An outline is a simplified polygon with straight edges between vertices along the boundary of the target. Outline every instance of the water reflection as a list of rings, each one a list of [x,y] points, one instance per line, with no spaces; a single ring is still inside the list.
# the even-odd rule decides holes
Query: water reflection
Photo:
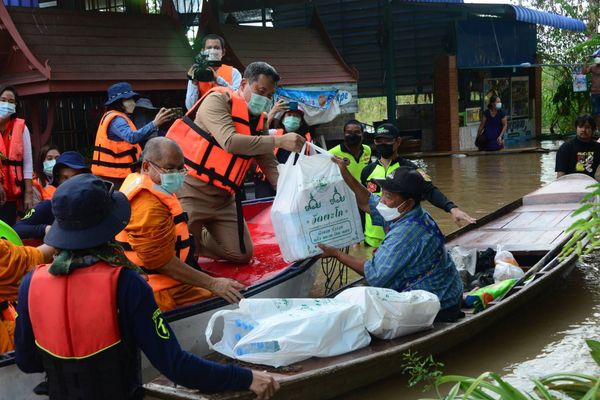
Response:
[[[583,261],[563,285],[530,304],[518,314],[499,322],[462,345],[435,358],[445,364],[444,373],[476,376],[486,371],[495,371],[501,373],[512,383],[521,388],[531,388],[528,377],[538,377],[557,372],[581,372],[598,375],[600,370],[589,355],[585,340],[589,338],[596,339],[600,337],[600,294],[597,289],[600,284],[600,256]],[[418,160],[419,164],[424,167],[436,185],[452,200],[464,210],[478,218],[526,194],[555,179],[554,167],[556,152],[545,153],[516,154],[497,156],[434,158]],[[342,398],[347,399],[414,399],[434,397],[433,393],[423,394],[419,389],[408,389],[405,376],[398,375],[358,390]],[[446,234],[456,229],[450,215],[425,203]],[[557,149],[561,142],[542,142],[544,148]]]

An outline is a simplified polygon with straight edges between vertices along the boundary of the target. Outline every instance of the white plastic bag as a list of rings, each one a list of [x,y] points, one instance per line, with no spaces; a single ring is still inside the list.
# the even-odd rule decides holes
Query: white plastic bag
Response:
[[[510,279],[519,279],[524,276],[524,272],[518,265],[518,263],[511,252],[506,250],[502,250],[502,246],[498,244],[495,259],[495,267],[493,277],[495,283]]]
[[[477,248],[470,249],[466,249],[459,246],[455,246],[450,249],[450,255],[454,262],[456,266],[458,271],[467,270],[471,275],[475,275],[476,271],[477,257]]]
[[[318,242],[340,248],[356,243],[364,239],[363,231],[358,208],[354,194],[344,182],[338,167],[331,159],[331,154],[311,143],[309,147],[319,154],[304,156],[304,146],[296,163],[292,154],[285,164],[279,166],[279,176],[276,196],[271,209],[271,217],[275,234],[285,261],[290,262],[311,257],[320,254],[321,250],[317,246]]]
[[[440,308],[439,298],[435,294],[422,290],[417,290],[405,292],[398,292],[391,289],[371,287],[354,287],[344,291],[335,297],[336,300],[345,301],[359,306],[364,314],[366,327],[369,332],[380,339],[391,339],[413,333],[430,328]]]
[[[208,323],[205,334],[209,347],[229,357],[252,363],[269,365],[274,367],[285,366],[312,357],[324,357],[342,354],[367,346],[370,342],[370,336],[365,328],[363,314],[358,306],[333,299],[242,299],[237,310],[223,310],[215,312]],[[214,345],[211,340],[214,324],[221,316],[224,320],[224,328],[221,340]]]

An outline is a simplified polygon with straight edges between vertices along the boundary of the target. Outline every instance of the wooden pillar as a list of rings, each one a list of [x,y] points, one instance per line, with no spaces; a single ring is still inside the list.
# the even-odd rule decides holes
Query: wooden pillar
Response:
[[[456,65],[456,57],[451,55],[449,56],[441,56],[434,61],[434,103],[435,125],[435,147],[436,151],[455,151],[460,149],[459,140],[458,90],[458,73]]]
[[[533,117],[535,126],[534,136],[539,139],[541,136],[542,126],[542,67],[539,66],[534,68],[534,98],[535,102],[534,113]],[[541,65],[542,58],[539,54],[537,57],[537,63]]]

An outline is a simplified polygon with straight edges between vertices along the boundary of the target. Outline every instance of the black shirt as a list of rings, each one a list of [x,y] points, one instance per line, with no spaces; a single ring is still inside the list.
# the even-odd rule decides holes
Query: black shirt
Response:
[[[600,144],[593,140],[587,143],[580,140],[577,137],[562,144],[557,153],[556,158],[556,164],[555,171],[567,174],[578,173],[582,173],[594,177],[597,169],[600,164]]]

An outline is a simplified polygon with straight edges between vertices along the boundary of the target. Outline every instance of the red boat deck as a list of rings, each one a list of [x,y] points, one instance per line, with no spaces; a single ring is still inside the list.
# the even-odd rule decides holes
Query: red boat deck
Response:
[[[246,264],[236,264],[224,261],[201,259],[199,263],[202,269],[206,272],[214,276],[225,277],[234,279],[247,286],[250,286],[268,279],[284,271],[290,265],[283,260],[280,251],[279,246],[276,240],[270,217],[271,202],[258,202],[254,203],[244,204],[244,214],[254,245],[254,255],[250,263]]]

